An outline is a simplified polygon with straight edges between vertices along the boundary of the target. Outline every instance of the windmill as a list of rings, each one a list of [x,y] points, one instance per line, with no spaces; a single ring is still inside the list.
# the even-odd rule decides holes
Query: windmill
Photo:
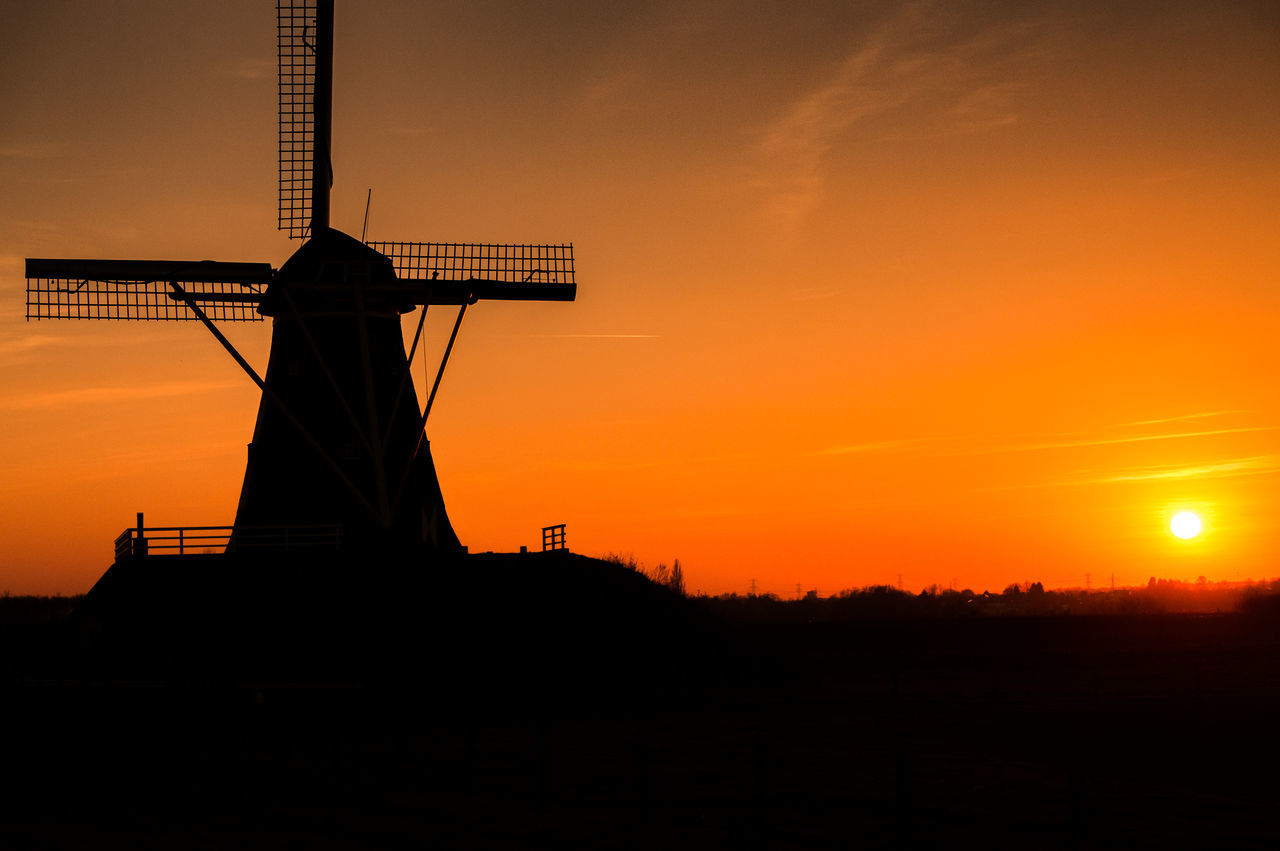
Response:
[[[467,307],[481,300],[575,300],[573,245],[468,244],[409,242],[363,242],[330,227],[333,22],[333,0],[280,0],[277,6],[279,90],[279,228],[304,243],[278,270],[268,263],[81,259],[27,259],[27,320],[64,319],[201,322],[262,391],[229,548],[250,549],[293,528],[331,526],[340,529],[344,548],[443,555],[463,551],[446,513],[424,428]],[[409,371],[430,306],[456,306],[457,316],[425,404],[421,406]],[[220,331],[217,323],[263,321],[273,323],[268,367],[261,377]],[[409,354],[405,352],[402,317],[420,311]]]

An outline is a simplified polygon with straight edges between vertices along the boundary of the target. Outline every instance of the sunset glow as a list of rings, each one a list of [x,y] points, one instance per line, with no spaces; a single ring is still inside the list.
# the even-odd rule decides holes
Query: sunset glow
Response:
[[[786,4],[340,3],[334,89],[334,226],[359,236],[370,187],[369,239],[574,242],[579,286],[576,304],[481,303],[468,312],[427,427],[445,501],[459,536],[472,552],[537,547],[541,527],[565,522],[571,550],[682,564],[690,591],[832,592],[870,584],[1000,589],[1016,581],[1083,587],[1089,575],[1135,586],[1151,578],[1241,580],[1280,575],[1280,395],[1276,391],[1280,310],[1280,18],[1274,4]],[[0,592],[81,593],[110,564],[113,538],[142,510],[155,525],[229,524],[235,509],[260,392],[198,324],[23,321],[24,257],[161,258],[283,262],[296,247],[275,230],[276,108],[274,3],[218,3],[12,4],[1,35],[0,226]],[[425,398],[454,316],[433,307],[413,373]],[[269,327],[223,328],[254,366],[265,367]]]
[[[1170,532],[1180,539],[1187,540],[1195,538],[1201,534],[1203,524],[1201,519],[1196,513],[1189,511],[1180,511],[1171,518],[1170,525]]]

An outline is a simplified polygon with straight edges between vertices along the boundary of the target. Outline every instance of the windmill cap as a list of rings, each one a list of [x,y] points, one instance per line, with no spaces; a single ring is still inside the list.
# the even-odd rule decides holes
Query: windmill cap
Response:
[[[332,228],[325,228],[315,234],[286,261],[265,294],[260,310],[262,314],[272,316],[288,313],[288,308],[281,301],[280,288],[288,288],[302,309],[323,304],[329,307],[352,306],[353,287],[359,284],[364,290],[380,289],[381,297],[366,293],[370,309],[404,312],[403,296],[391,296],[397,281],[396,269],[388,257],[346,234]]]
[[[369,264],[371,275],[391,280],[396,277],[394,266],[389,258],[352,237],[336,229],[324,228],[307,240],[286,262],[280,270],[278,278],[290,282],[315,282],[325,273],[326,264]],[[373,271],[379,267],[383,267],[381,271]]]

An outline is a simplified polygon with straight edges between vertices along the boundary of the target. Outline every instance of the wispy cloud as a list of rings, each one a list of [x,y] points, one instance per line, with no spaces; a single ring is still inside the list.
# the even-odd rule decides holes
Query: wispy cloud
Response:
[[[927,3],[908,3],[876,27],[861,35],[829,73],[806,91],[800,92],[775,120],[760,130],[756,143],[761,162],[756,184],[768,194],[777,224],[787,232],[795,231],[824,198],[828,157],[855,126],[909,105],[913,111],[913,131],[927,137],[974,134],[1018,123],[1018,101],[1032,88],[1022,64],[1037,54],[1035,38],[1046,26],[1040,21],[1014,22],[965,34],[954,29],[957,17]]]
[[[534,334],[529,336],[539,338],[578,339],[659,339],[662,335],[652,334],[595,333],[586,333],[584,334]]]
[[[871,453],[900,448],[920,441],[879,441],[858,444],[844,445],[829,447],[810,454],[823,455],[847,455]]]
[[[1157,465],[1129,468],[1110,474],[1085,479],[1076,483],[1088,484],[1101,483],[1113,483],[1195,478],[1211,478],[1280,473],[1280,455],[1261,455],[1240,458],[1236,458],[1190,466]]]
[[[980,456],[1069,449],[1200,438],[1236,434],[1268,432],[1280,430],[1280,426],[1251,426],[1234,428],[1123,436],[1094,436],[1082,435],[1070,438],[1033,441],[983,436],[944,436],[899,440],[876,441],[828,447],[811,454],[839,455],[895,451],[924,446],[921,451],[911,453],[912,457],[935,458]]]
[[[23,359],[25,355],[34,351],[59,342],[59,338],[41,334],[31,334],[6,340],[0,340],[0,363],[8,363]]]
[[[791,300],[804,302],[825,300],[834,298],[840,294],[840,288],[832,286],[823,286],[821,287],[798,287],[789,291],[788,295]]]
[[[905,101],[908,96],[905,91],[879,88],[871,79],[889,45],[889,36],[881,32],[868,39],[847,57],[827,80],[791,103],[782,117],[764,129],[757,145],[766,163],[765,172],[758,182],[772,197],[773,210],[785,230],[790,231],[797,227],[821,200],[825,181],[823,161],[841,133],[864,117],[884,111]]]
[[[53,348],[101,348],[108,347],[114,349],[154,341],[155,337],[143,332],[113,334],[109,337],[101,336],[85,337],[51,333],[33,332],[0,339],[0,366],[8,366],[28,361],[34,353]],[[24,309],[21,303],[12,304],[0,299],[0,319],[20,322]]]
[[[271,60],[260,58],[247,58],[232,61],[225,64],[221,70],[224,75],[243,80],[255,80],[273,76],[276,70],[275,63]]]
[[[1120,424],[1121,427],[1139,427],[1162,424],[1187,422],[1195,420],[1219,417],[1238,414],[1246,414],[1251,412],[1241,409],[1227,410],[1193,413],[1156,419],[1135,421]]]
[[[958,100],[945,112],[949,119],[949,131],[956,135],[969,135],[1015,124],[1019,121],[1015,106],[1016,98],[1027,88],[1026,84],[1018,82],[999,82],[981,86],[959,95]]]
[[[214,382],[171,382],[138,386],[104,386],[38,393],[6,399],[0,399],[0,410],[16,410],[52,409],[89,404],[95,404],[181,396],[196,395],[243,385],[241,381],[218,381]]]
[[[594,106],[604,102],[614,101],[628,94],[636,88],[642,78],[636,68],[627,68],[595,80],[588,85],[584,92],[584,97],[587,102]]]
[[[59,143],[39,141],[41,142],[18,142],[0,143],[0,159],[24,160],[50,159],[60,156],[65,152],[65,146]]]
[[[887,440],[832,446],[811,454],[828,456],[876,454],[903,460],[926,460],[1082,449],[1162,441],[1193,440],[1229,435],[1272,432],[1280,429],[1276,426],[1249,426],[1245,427],[1133,435],[1053,435],[1051,439],[1029,440],[1027,435],[1000,438],[988,436],[942,436],[900,440]],[[1157,464],[1106,469],[1079,469],[1063,478],[1016,482],[972,489],[973,493],[984,493],[1152,481],[1268,475],[1280,473],[1280,454],[1261,454],[1241,457],[1210,458],[1198,463]],[[1221,416],[1235,411],[1197,413],[1124,424],[1112,428],[1125,428],[1137,425],[1151,426]]]
[[[1186,432],[1107,438],[1085,438],[1074,440],[1013,445],[975,450],[967,454],[989,454],[1099,446],[1194,438],[1220,435],[1272,431],[1280,428],[1275,426],[1259,426]]]

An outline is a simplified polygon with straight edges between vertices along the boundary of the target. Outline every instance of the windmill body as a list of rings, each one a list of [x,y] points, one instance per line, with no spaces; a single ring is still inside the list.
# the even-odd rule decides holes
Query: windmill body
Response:
[[[447,517],[427,442],[421,438],[420,409],[403,342],[400,311],[413,307],[399,287],[390,259],[339,231],[326,229],[312,236],[281,268],[258,309],[273,322],[271,350],[235,523],[237,530],[331,524],[342,528],[347,545],[450,552],[461,548]],[[233,545],[253,545],[253,538],[233,539]]]
[[[28,259],[27,318],[199,321],[263,391],[228,550],[251,550],[304,539],[306,528],[324,527],[338,530],[333,539],[350,551],[408,553],[429,560],[463,551],[447,515],[425,433],[427,419],[466,309],[480,300],[572,300],[576,297],[572,245],[363,242],[329,227],[333,0],[282,0],[278,3],[280,228],[305,241],[278,271],[267,263]],[[421,338],[428,306],[457,308],[452,333],[425,404],[419,399],[408,369]],[[272,339],[266,375],[260,376],[218,329],[218,322],[271,320]],[[406,354],[401,317],[420,310],[411,348]]]

